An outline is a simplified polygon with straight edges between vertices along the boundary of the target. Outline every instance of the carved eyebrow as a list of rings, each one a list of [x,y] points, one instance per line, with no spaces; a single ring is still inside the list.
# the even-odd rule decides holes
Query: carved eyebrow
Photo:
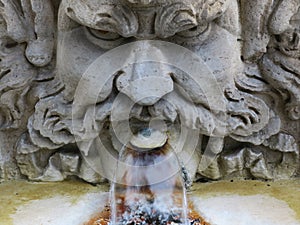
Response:
[[[65,13],[72,19],[80,24],[94,29],[98,29],[112,32],[116,32],[125,37],[134,36],[138,29],[138,24],[137,19],[133,12],[128,7],[117,4],[101,4],[97,7],[92,7],[89,5],[77,0],[75,4],[67,4],[65,8]]]
[[[96,10],[87,4],[86,4],[81,1],[76,1],[76,3],[69,4],[67,3],[65,7],[65,13],[73,20],[77,22],[82,25],[93,28],[94,29],[100,29],[109,31],[116,32],[115,27],[114,29],[115,24],[114,20],[112,18],[111,13],[113,9],[116,6],[112,5],[102,5],[96,9]]]
[[[178,32],[188,29],[189,29],[198,25],[197,21],[196,14],[194,7],[191,5],[187,5],[183,3],[178,3],[174,4],[170,4],[166,6],[161,8],[158,12],[158,15],[156,19],[155,26],[156,34],[160,37],[165,38],[173,35]]]

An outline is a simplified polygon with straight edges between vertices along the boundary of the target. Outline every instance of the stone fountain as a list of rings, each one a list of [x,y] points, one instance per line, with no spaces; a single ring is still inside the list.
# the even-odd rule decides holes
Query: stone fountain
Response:
[[[142,194],[141,187],[156,187],[170,194],[176,185],[181,188],[180,196],[183,203],[185,188],[197,187],[197,182],[229,182],[237,179],[256,180],[267,182],[280,180],[293,181],[297,194],[299,184],[300,102],[300,0],[67,0],[0,0],[0,180],[4,186],[9,180],[35,182],[79,181],[101,186],[110,181],[113,201],[117,202],[118,191]],[[160,185],[168,183],[173,182],[174,186]],[[153,161],[141,160],[147,156]],[[182,209],[188,208],[186,202]]]

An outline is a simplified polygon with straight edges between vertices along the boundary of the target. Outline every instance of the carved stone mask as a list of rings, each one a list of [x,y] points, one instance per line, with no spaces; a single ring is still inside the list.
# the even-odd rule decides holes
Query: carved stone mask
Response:
[[[208,93],[185,72],[172,65],[168,65],[152,62],[137,63],[131,66],[127,66],[127,57],[131,58],[140,57],[135,51],[139,51],[139,44],[133,45],[138,49],[133,49],[123,58],[124,66],[110,74],[102,75],[108,78],[95,103],[100,104],[112,101],[118,93],[122,93],[128,99],[123,102],[133,101],[134,105],[129,117],[133,127],[138,126],[142,127],[154,118],[159,118],[171,125],[166,128],[176,138],[179,133],[177,123],[185,123],[186,126],[190,126],[204,134],[221,138],[230,134],[238,134],[246,137],[262,129],[268,124],[269,110],[263,102],[239,91],[235,86],[234,77],[242,71],[242,65],[237,37],[219,24],[213,22],[216,18],[229,15],[223,15],[229,5],[227,1],[216,1],[212,4],[203,1],[161,1],[122,1],[117,3],[113,1],[78,1],[66,0],[61,3],[59,18],[57,65],[57,73],[65,85],[64,96],[65,100],[74,101],[74,94],[84,73],[97,58],[118,47],[130,43],[137,43],[142,40],[166,41],[178,44],[188,49],[200,58],[205,64],[218,86],[213,92],[221,94],[217,97],[224,106],[223,110],[214,110],[214,103],[209,101]],[[144,54],[152,53],[158,62],[167,60],[168,55],[149,41],[147,47],[143,47]],[[195,104],[196,112],[186,116],[181,115],[188,102]],[[150,77],[159,80],[143,84],[136,81]],[[120,144],[112,137],[114,149],[120,150]],[[142,98],[146,93],[156,97]],[[197,168],[190,168],[193,174]],[[204,76],[199,70],[199,77]],[[105,63],[113,64],[113,60]],[[189,98],[183,97],[185,92]],[[233,8],[238,6],[232,3]],[[236,19],[233,14],[232,19]]]
[[[27,127],[16,144],[17,163],[22,173],[34,180],[62,180],[72,174],[92,182],[100,182],[99,173],[107,178],[111,178],[118,153],[128,142],[137,147],[159,147],[167,142],[173,148],[191,180],[197,175],[217,179],[240,168],[250,170],[251,176],[267,178],[273,177],[268,172],[274,168],[264,161],[270,148],[283,152],[288,151],[280,144],[286,140],[293,140],[293,136],[280,133],[282,112],[287,110],[289,119],[299,120],[299,85],[295,74],[299,74],[299,25],[299,0],[275,1],[271,4],[267,1],[191,0],[70,0],[46,1],[43,6],[39,0],[15,1],[0,0],[0,27],[6,34],[0,34],[0,40],[4,50],[0,52],[1,87],[0,110],[4,113],[2,129],[16,128],[27,122]],[[32,107],[26,115],[25,122],[21,120],[28,99]],[[279,109],[275,103],[281,98],[287,109]],[[298,149],[292,143],[289,152],[296,154]],[[271,163],[280,165],[279,158],[273,159]],[[150,127],[154,131],[147,136],[146,130]],[[232,153],[236,146],[243,150]],[[249,149],[244,146],[256,146]]]

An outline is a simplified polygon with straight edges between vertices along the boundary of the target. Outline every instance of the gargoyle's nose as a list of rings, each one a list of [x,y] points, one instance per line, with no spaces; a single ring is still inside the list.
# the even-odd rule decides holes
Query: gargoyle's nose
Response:
[[[173,82],[170,76],[170,67],[166,64],[158,62],[161,56],[163,55],[159,54],[157,56],[157,61],[147,61],[135,63],[129,65],[123,68],[123,74],[118,77],[116,81],[116,85],[118,90],[123,93],[127,95],[133,101],[141,105],[153,105],[165,95],[173,91]]]

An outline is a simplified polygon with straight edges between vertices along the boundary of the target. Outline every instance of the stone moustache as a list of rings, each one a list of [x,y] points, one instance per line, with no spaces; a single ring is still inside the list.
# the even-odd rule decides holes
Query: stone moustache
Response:
[[[106,178],[112,180],[119,151],[135,137],[135,143],[139,143],[138,128],[149,126],[163,134],[167,134],[167,140],[178,156],[186,182],[190,183],[199,179],[226,179],[234,177],[269,179],[288,178],[299,175],[300,107],[300,40],[300,4],[299,0],[272,1],[266,0],[119,0],[34,0],[22,1],[0,0],[0,176],[2,180],[24,178],[34,181],[60,181],[72,176],[76,176],[88,182],[99,183]],[[150,134],[152,142],[145,141],[146,145],[158,145],[160,135]]]

